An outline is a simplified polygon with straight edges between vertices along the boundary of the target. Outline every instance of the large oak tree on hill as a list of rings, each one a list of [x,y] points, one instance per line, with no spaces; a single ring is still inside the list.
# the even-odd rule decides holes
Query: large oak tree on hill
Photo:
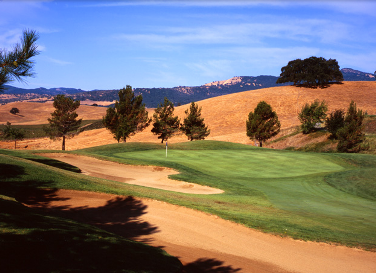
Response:
[[[75,101],[71,98],[64,95],[57,95],[54,99],[53,105],[56,110],[51,114],[51,118],[48,118],[49,126],[44,128],[47,134],[49,134],[51,139],[53,140],[62,138],[62,150],[65,150],[65,142],[66,138],[74,137],[75,133],[76,135],[83,119],[77,119],[78,115],[76,112],[80,105],[80,101],[77,100]]]
[[[344,80],[342,73],[339,68],[338,62],[334,59],[327,60],[322,57],[316,57],[312,56],[312,57],[304,59],[305,60],[298,59],[291,61],[285,66],[281,68],[281,74],[276,83],[280,83],[293,82],[294,85],[303,84],[309,87],[316,87],[318,86],[323,87],[333,82],[340,82]]]
[[[255,139],[259,141],[260,147],[262,147],[262,143],[267,140],[276,135],[280,132],[280,128],[281,126],[276,113],[269,104],[264,101],[260,101],[254,111],[249,113],[248,118],[246,122],[247,136],[251,138],[251,139]]]
[[[168,140],[173,134],[179,131],[180,123],[180,119],[176,116],[173,115],[174,111],[174,104],[165,97],[163,104],[159,104],[155,111],[153,115],[153,127],[151,131],[156,135],[160,135],[157,137],[161,140],[162,144],[164,140]]]
[[[36,43],[39,37],[36,31],[30,30],[25,30],[21,39],[21,43],[15,45],[12,51],[7,51],[4,49],[0,49],[0,92],[4,92],[4,84],[11,81],[15,79],[22,82],[24,77],[29,77],[35,75],[32,71],[34,63],[31,58],[39,54]]]
[[[121,139],[126,143],[126,139],[138,132],[142,131],[144,129],[149,125],[151,121],[148,117],[148,112],[146,111],[145,104],[142,103],[142,95],[135,96],[131,86],[127,85],[126,88],[120,89],[118,93],[119,97],[119,101],[116,101],[114,107],[108,107],[106,114],[103,118],[103,123],[107,129],[109,129],[116,139],[119,143]]]
[[[192,102],[189,109],[186,110],[185,113],[187,115],[183,122],[181,126],[181,130],[183,131],[190,141],[195,140],[202,140],[210,134],[210,129],[206,126],[205,127],[204,118],[201,117],[201,112],[202,108],[200,107],[199,109],[198,105],[193,102]]]

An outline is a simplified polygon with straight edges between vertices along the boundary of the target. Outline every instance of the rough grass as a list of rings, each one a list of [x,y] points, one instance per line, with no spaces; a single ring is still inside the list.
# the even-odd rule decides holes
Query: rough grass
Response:
[[[79,152],[125,163],[166,166],[180,170],[180,174],[172,176],[171,178],[207,185],[225,190],[224,194],[205,196],[171,193],[167,196],[159,193],[155,198],[197,209],[255,228],[281,235],[286,235],[299,239],[329,242],[372,249],[376,249],[376,220],[375,183],[376,161],[374,156],[364,155],[321,154],[261,149],[239,144],[211,141],[202,141],[169,145],[168,157],[165,156],[164,145],[134,143],[113,145],[83,150]],[[359,178],[357,183],[353,177],[363,173]]]
[[[62,188],[108,192],[127,195],[127,190],[118,191],[119,183],[101,181],[77,174],[72,166],[56,161],[46,161],[42,158],[31,154],[0,150],[0,263],[2,272],[122,272],[177,272],[181,266],[180,261],[176,258],[168,255],[162,250],[128,240],[121,237],[92,226],[83,224],[57,216],[50,216],[41,211],[24,207],[18,200],[38,188],[50,188],[52,197],[55,189]]]

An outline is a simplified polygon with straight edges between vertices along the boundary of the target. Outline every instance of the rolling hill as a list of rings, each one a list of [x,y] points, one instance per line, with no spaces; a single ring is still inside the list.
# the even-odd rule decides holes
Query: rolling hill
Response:
[[[342,84],[336,84],[324,89],[315,89],[300,87],[286,86],[247,91],[217,97],[199,101],[198,105],[202,108],[202,114],[211,131],[210,136],[206,139],[228,141],[247,144],[254,144],[246,135],[245,125],[249,112],[254,110],[258,102],[263,100],[270,104],[277,113],[283,130],[287,130],[299,124],[297,113],[305,103],[311,102],[317,99],[326,101],[330,111],[337,109],[347,109],[352,99],[357,103],[357,107],[371,115],[376,115],[376,82],[346,82]],[[14,124],[30,124],[47,123],[47,119],[53,108],[51,104],[19,102],[0,106],[0,125],[8,120]],[[98,129],[84,132],[72,139],[67,141],[67,149],[70,150],[113,143],[117,143],[106,129]],[[47,139],[27,140],[20,142],[29,149],[60,149],[61,143],[52,141]],[[101,118],[105,112],[105,107],[81,106],[78,112],[80,118],[92,120]],[[128,142],[161,142],[151,132],[150,126],[146,130],[131,137]],[[175,114],[183,120],[188,105],[183,105],[175,108]],[[168,142],[182,142],[188,139],[183,135],[172,137]],[[20,116],[13,115],[8,112],[13,107],[20,108]],[[7,145],[3,142],[0,146]],[[150,115],[154,111],[150,109]],[[8,143],[11,148],[12,143]]]
[[[181,105],[214,97],[246,91],[262,89],[272,87],[288,86],[290,83],[280,84],[276,84],[277,76],[238,76],[227,80],[211,82],[200,86],[181,86],[170,88],[135,88],[134,90],[136,95],[142,94],[143,100],[147,107],[157,107],[159,103],[163,102],[165,96],[176,105]],[[118,90],[104,90],[84,91],[80,89],[68,88],[54,88],[48,89],[44,88],[30,89],[24,89],[7,86],[5,93],[0,95],[0,103],[6,103],[18,101],[33,101],[44,102],[53,99],[53,96],[60,94],[68,95],[80,101],[84,104],[91,105],[95,103],[99,105],[109,105],[118,99]],[[348,68],[340,69],[344,77],[345,81],[374,81],[375,78],[373,74],[363,72]]]

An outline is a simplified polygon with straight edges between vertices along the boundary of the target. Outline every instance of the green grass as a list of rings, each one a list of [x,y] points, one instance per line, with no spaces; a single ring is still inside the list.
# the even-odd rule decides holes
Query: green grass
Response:
[[[147,195],[176,204],[182,205],[218,215],[223,218],[271,233],[307,240],[329,242],[361,247],[367,249],[376,249],[376,192],[375,187],[376,157],[371,155],[352,155],[307,153],[261,149],[239,144],[210,141],[201,141],[170,145],[167,159],[163,145],[133,143],[112,145],[82,150],[79,153],[92,155],[125,163],[166,166],[179,170],[180,174],[172,176],[172,178],[206,185],[222,189],[226,193],[214,195],[200,195],[172,193],[167,194],[155,193],[150,189]]]
[[[29,153],[0,150],[0,263],[2,272],[161,272],[176,272],[182,265],[177,258],[170,256],[162,250],[128,240],[122,237],[89,225],[70,220],[63,215],[50,215],[38,210],[27,208],[18,201],[39,189],[49,188],[48,198],[54,199],[54,191],[59,188],[105,192],[127,195],[132,194],[135,188],[124,188],[123,184],[88,177],[77,174],[71,165],[55,161],[45,161],[46,159]],[[119,206],[124,205],[119,200]]]

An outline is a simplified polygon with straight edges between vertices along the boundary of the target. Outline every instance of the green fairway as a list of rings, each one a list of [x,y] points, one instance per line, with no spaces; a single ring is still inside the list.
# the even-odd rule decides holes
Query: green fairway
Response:
[[[173,193],[157,195],[159,199],[194,208],[218,215],[224,218],[266,231],[303,239],[333,242],[373,249],[376,245],[376,191],[375,187],[376,157],[367,155],[318,154],[262,149],[243,145],[210,141],[169,145],[168,157],[166,157],[163,145],[147,144],[121,144],[83,150],[81,152],[127,163],[166,166],[179,170],[180,174],[172,176],[172,178],[214,187],[224,190],[223,194],[203,196]],[[362,183],[355,183],[354,176],[363,173]]]

